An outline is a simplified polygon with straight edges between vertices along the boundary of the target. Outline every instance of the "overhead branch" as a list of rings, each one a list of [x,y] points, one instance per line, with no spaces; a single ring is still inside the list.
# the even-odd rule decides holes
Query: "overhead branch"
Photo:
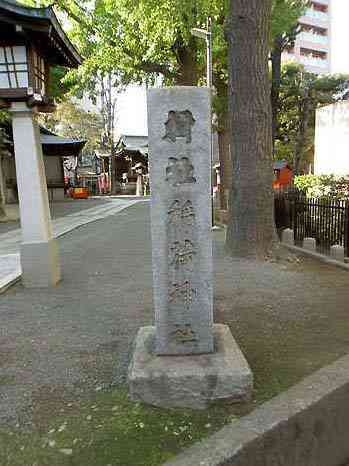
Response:
[[[67,14],[73,20],[87,29],[89,33],[94,34],[98,31],[87,21],[85,19],[87,13],[79,6],[77,4],[77,7],[81,10],[81,14],[76,13],[64,2],[59,1],[61,0],[57,0],[52,4],[55,5]]]
[[[154,62],[149,61],[145,61],[140,63],[136,65],[136,68],[147,73],[152,73],[161,74],[165,77],[170,79],[174,77],[175,73],[171,71],[169,67],[165,65]]]

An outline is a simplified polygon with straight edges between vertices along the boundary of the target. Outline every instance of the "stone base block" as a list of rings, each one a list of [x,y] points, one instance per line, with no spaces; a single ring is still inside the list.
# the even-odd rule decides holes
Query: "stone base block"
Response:
[[[25,287],[30,288],[41,288],[55,286],[60,280],[60,267],[57,241],[53,239],[47,242],[35,243],[22,243],[21,246],[20,254],[22,273],[22,282]]]
[[[194,409],[205,409],[213,402],[221,400],[228,400],[237,402],[248,401],[251,397],[253,386],[253,375],[245,358],[227,326],[218,324],[214,328],[215,353],[208,354],[179,356],[159,356],[155,354],[155,327],[144,327],[139,330],[136,339],[133,357],[129,367],[128,378],[130,398],[135,401],[142,401],[149,404],[165,408],[180,407],[186,407]]]
[[[303,248],[310,251],[316,251],[316,240],[315,238],[307,237],[309,238],[304,238],[303,243]]]
[[[344,262],[344,258],[345,254],[344,247],[340,245],[332,245],[330,249],[330,254],[332,258],[341,262]]]
[[[286,228],[288,229],[283,230],[281,236],[281,241],[286,244],[293,245],[294,245],[294,233],[292,229]]]

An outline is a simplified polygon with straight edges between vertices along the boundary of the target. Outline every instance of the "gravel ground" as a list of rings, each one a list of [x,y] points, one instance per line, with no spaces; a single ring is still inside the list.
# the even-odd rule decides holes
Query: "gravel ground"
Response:
[[[59,239],[64,274],[62,283],[53,290],[26,290],[19,284],[0,297],[0,424],[16,422],[39,424],[44,418],[59,410],[63,403],[76,397],[88,396],[92,392],[116,383],[124,384],[132,341],[139,327],[153,323],[150,228],[148,205],[138,204],[116,215],[80,228]],[[256,401],[261,402],[293,384],[318,368],[329,363],[349,351],[349,329],[348,308],[349,295],[348,272],[306,259],[299,260],[286,254],[279,260],[262,264],[225,258],[223,231],[215,233],[215,321],[229,324],[250,363],[256,378]]]

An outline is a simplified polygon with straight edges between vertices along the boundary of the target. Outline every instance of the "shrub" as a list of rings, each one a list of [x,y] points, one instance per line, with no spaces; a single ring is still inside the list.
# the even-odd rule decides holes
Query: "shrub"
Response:
[[[349,175],[345,176],[325,175],[303,175],[294,177],[294,184],[296,188],[305,193],[308,198],[327,198],[339,200],[349,200]]]

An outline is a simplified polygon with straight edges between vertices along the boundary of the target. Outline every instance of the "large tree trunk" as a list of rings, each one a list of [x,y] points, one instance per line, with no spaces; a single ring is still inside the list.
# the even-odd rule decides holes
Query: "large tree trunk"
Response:
[[[311,98],[309,89],[306,88],[304,98],[301,104],[300,113],[300,124],[298,132],[294,158],[294,174],[299,176],[301,162],[304,151],[305,146],[307,137],[307,132],[309,124],[310,112],[310,100]]]
[[[220,186],[219,199],[220,209],[226,210],[228,205],[228,200],[227,191],[230,191],[231,187],[231,170],[230,147],[230,137],[229,120],[230,120],[226,103],[228,99],[228,86],[225,80],[221,78],[219,74],[215,74],[214,79],[216,92],[216,96],[218,100],[218,106],[219,110],[217,116],[218,126],[217,130],[218,136],[219,156],[220,166]]]
[[[197,52],[196,41],[193,37],[190,41],[188,45],[183,44],[179,37],[174,47],[175,51],[178,65],[177,74],[175,78],[175,84],[181,86],[196,86],[198,82],[199,74],[198,75]]]
[[[283,47],[283,40],[281,36],[277,36],[273,42],[273,48],[271,53],[272,73],[271,101],[272,111],[272,133],[273,155],[275,155],[275,143],[279,124],[278,120],[279,102],[280,91],[281,81],[281,59]]]
[[[226,245],[230,254],[245,257],[264,258],[271,250],[275,236],[275,229],[273,217],[272,161],[271,111],[270,86],[268,72],[268,62],[271,4],[271,0],[231,0],[230,13],[226,27],[227,38],[229,42],[229,72],[230,78],[229,101],[231,120],[231,150],[233,175]]]
[[[231,184],[232,172],[230,154],[230,134],[228,126],[228,115],[225,113],[219,117],[218,141],[219,149],[220,173],[220,180],[221,180],[219,197],[220,195],[220,209],[226,210],[228,206],[227,191],[231,191]]]

